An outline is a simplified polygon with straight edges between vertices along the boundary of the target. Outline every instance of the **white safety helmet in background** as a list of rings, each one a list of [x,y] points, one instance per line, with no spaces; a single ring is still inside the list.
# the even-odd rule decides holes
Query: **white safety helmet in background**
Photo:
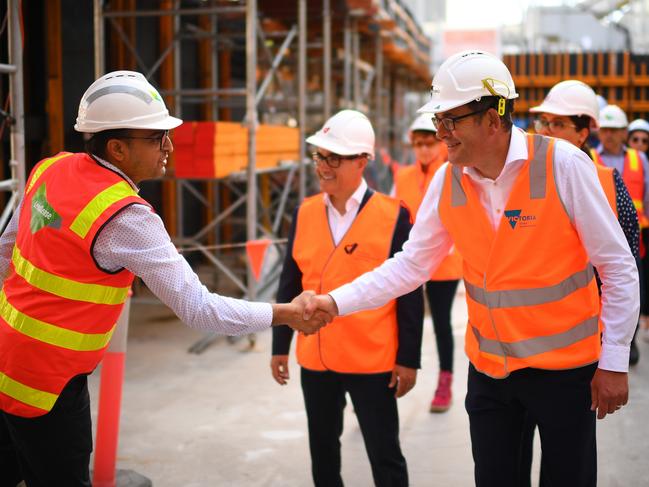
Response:
[[[558,83],[552,87],[541,104],[528,110],[533,113],[546,113],[564,116],[588,116],[591,120],[591,129],[598,130],[599,106],[595,92],[586,84],[577,80],[567,80]]]
[[[636,119],[631,122],[628,127],[628,132],[630,133],[634,131],[639,131],[637,130],[643,131],[649,133],[649,122],[643,119]]]
[[[114,71],[99,78],[87,89],[81,99],[75,126],[75,130],[86,133],[94,133],[114,129],[137,129],[170,130],[184,123],[180,119],[170,116],[163,100],[158,92],[146,79],[141,73],[130,71]]]
[[[436,133],[437,131],[432,121],[432,115],[429,113],[421,113],[413,122],[409,128],[409,133],[411,134],[416,131],[426,131]]]
[[[626,128],[628,125],[628,120],[626,115],[622,109],[618,106],[609,104],[600,111],[599,124],[601,128]]]
[[[597,94],[596,96],[599,107],[600,112],[604,107],[608,105],[608,103],[606,99],[601,95]]]
[[[337,113],[328,119],[320,130],[313,135],[307,138],[305,142],[339,155],[344,155],[369,154],[373,160],[374,157],[375,134],[369,119],[362,113],[355,110],[345,109]]]
[[[431,90],[431,100],[417,111],[421,113],[434,113],[446,111],[480,99],[485,96],[499,96],[505,99],[513,99],[518,97],[511,74],[503,62],[495,56],[484,51],[476,50],[468,50],[456,54],[447,59],[439,68],[433,79]]]

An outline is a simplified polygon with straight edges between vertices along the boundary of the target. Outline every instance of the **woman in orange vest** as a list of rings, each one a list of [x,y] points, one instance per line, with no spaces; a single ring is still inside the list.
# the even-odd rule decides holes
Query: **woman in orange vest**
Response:
[[[458,284],[462,274],[461,256],[454,248],[424,286],[431,313],[437,348],[439,363],[439,373],[437,387],[429,408],[430,412],[445,412],[450,408],[452,400],[453,354],[454,344],[451,320],[451,310]],[[447,147],[436,138],[436,131],[430,115],[422,114],[414,121],[409,130],[410,141],[416,158],[415,164],[400,167],[395,177],[393,195],[404,202],[414,216],[417,212],[434,174],[447,159]]]
[[[539,134],[556,137],[567,141],[583,150],[591,158],[591,151],[586,142],[592,130],[598,130],[599,110],[596,94],[589,86],[579,80],[567,80],[559,83],[551,89],[541,105],[531,108],[530,112],[536,114],[538,118],[534,122],[534,129]],[[596,165],[599,179],[609,202],[617,217],[634,257],[639,260],[639,230],[636,210],[624,182],[616,169]],[[529,421],[525,428],[522,444],[520,486],[523,487],[531,485],[530,475],[532,462],[533,437],[536,424],[528,417]],[[539,487],[547,486],[542,462]]]

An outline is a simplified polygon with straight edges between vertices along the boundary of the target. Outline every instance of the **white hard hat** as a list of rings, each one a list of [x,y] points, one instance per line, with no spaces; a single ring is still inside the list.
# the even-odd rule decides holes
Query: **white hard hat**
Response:
[[[608,103],[607,101],[602,95],[598,94],[596,95],[599,108],[600,112],[604,107],[608,105]]]
[[[626,128],[628,125],[628,120],[626,115],[622,109],[618,106],[609,104],[600,111],[599,124],[601,128]]]
[[[468,50],[453,55],[442,64],[433,79],[431,91],[431,100],[417,111],[421,113],[434,113],[446,111],[480,99],[485,96],[500,96],[506,99],[513,99],[518,97],[512,77],[508,69],[502,61],[492,54],[478,50]]]
[[[541,105],[532,108],[528,111],[535,113],[547,113],[564,116],[588,116],[591,120],[591,128],[595,130],[598,128],[599,111],[599,107],[596,94],[589,86],[582,82],[577,80],[567,80],[556,84],[551,88]]]
[[[628,127],[628,131],[631,132],[640,130],[649,133],[649,122],[643,119],[636,119],[631,122]]]
[[[370,121],[364,114],[358,111],[346,109],[337,113],[328,119],[320,130],[313,135],[307,138],[305,142],[339,155],[353,155],[365,153],[370,155],[372,159],[374,155],[375,134]]]
[[[411,134],[415,131],[427,131],[431,132],[436,133],[437,131],[432,121],[432,117],[430,113],[421,113],[413,122],[409,128],[409,133]]]
[[[78,114],[74,128],[79,132],[92,133],[114,129],[137,129],[168,130],[181,125],[183,120],[170,116],[163,100],[158,92],[146,79],[141,73],[130,71],[114,71],[99,78],[88,88],[82,97],[79,107]]]

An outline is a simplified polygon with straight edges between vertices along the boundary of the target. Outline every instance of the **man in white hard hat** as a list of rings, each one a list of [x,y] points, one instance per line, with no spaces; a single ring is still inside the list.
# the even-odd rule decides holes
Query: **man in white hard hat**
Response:
[[[376,486],[408,486],[407,465],[400,448],[398,412],[396,398],[404,396],[415,384],[417,370],[420,366],[423,308],[421,288],[389,301],[377,309],[337,319],[314,336],[298,336],[296,349],[307,416],[313,480],[316,486],[342,486],[340,444],[346,393],[350,395],[363,436]],[[374,157],[374,131],[367,117],[356,110],[342,110],[327,120],[321,130],[306,140],[314,147],[313,160],[322,193],[306,199],[297,210],[289,235],[288,248],[277,295],[277,302],[289,301],[306,289],[327,292],[373,268],[400,250],[410,231],[410,214],[397,200],[369,189],[362,175],[368,161]],[[283,386],[289,379],[288,357],[293,332],[289,328],[275,327],[273,333],[272,377]]]
[[[159,93],[139,72],[119,71],[103,75],[88,88],[81,100],[75,130],[90,135],[86,153],[62,152],[37,164],[28,179],[22,201],[0,240],[0,275],[3,279],[0,294],[0,484],[15,485],[23,479],[28,486],[90,486],[89,465],[92,443],[87,377],[102,359],[135,274],[141,277],[148,287],[190,327],[232,335],[247,334],[286,322],[310,334],[324,324],[326,316],[304,323],[300,305],[255,303],[210,294],[172,243],[161,220],[146,201],[137,195],[140,182],[164,175],[168,155],[174,150],[168,132],[183,122],[170,116]]]
[[[446,412],[452,405],[452,389],[454,342],[451,321],[452,305],[459,281],[462,275],[462,266],[460,254],[454,249],[442,262],[425,286],[425,291],[431,312],[438,356],[439,370],[437,385],[434,395],[429,407],[430,412],[437,413]],[[416,214],[435,173],[447,159],[446,145],[436,137],[436,129],[429,114],[421,114],[414,120],[409,129],[409,139],[415,158],[415,164],[400,167],[395,175],[392,195],[405,202],[412,214]]]
[[[516,90],[508,69],[497,57],[478,50],[458,53],[443,63],[434,77],[431,101],[420,110],[433,114],[438,136],[448,145],[449,163],[436,173],[403,251],[371,272],[342,287],[310,299],[305,315],[318,308],[343,316],[374,307],[425,282],[454,243],[462,256],[469,319],[464,347],[470,360],[466,405],[469,418],[477,486],[517,486],[522,427],[527,413],[539,426],[546,476],[552,486],[595,486],[597,478],[595,420],[619,410],[628,400],[627,378],[629,346],[638,315],[638,273],[628,245],[598,181],[594,167],[582,150],[564,141],[539,135],[528,135],[512,126],[511,117]],[[599,298],[591,264],[598,268],[602,282],[601,313]]]

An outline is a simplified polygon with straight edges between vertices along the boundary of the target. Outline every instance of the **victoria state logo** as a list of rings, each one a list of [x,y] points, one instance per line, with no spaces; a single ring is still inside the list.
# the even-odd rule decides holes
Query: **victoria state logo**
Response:
[[[504,215],[511,227],[515,229],[518,224],[521,227],[528,227],[535,226],[536,222],[536,215],[528,215],[522,214],[522,210],[518,209],[516,210],[505,210]]]

